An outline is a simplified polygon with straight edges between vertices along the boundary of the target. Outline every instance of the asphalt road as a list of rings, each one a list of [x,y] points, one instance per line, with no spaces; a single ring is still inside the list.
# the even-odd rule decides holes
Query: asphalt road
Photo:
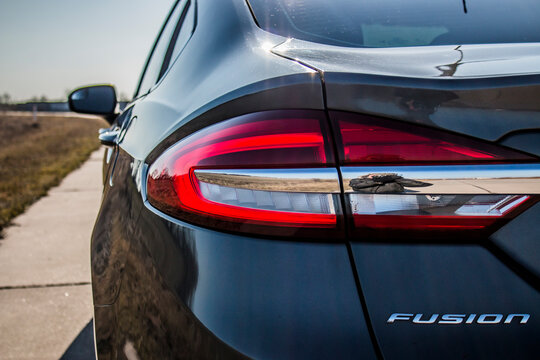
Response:
[[[0,359],[94,359],[92,320],[92,306],[90,278],[89,240],[101,197],[101,163],[103,148],[92,154],[89,160],[80,168],[68,175],[58,187],[50,190],[48,195],[34,204],[23,214],[14,220],[14,225],[6,229],[0,244]]]

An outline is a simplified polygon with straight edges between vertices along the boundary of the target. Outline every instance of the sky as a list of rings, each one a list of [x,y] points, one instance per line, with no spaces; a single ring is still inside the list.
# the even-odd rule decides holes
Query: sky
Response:
[[[131,98],[150,49],[174,1],[169,0],[0,0],[0,94],[9,93],[13,101],[22,101],[35,97],[45,96],[49,99],[61,100],[66,98],[66,92],[84,85],[106,83],[114,85],[118,94]]]

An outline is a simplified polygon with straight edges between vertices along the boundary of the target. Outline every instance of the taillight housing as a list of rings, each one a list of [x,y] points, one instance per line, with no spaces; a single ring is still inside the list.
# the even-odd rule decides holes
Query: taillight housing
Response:
[[[167,214],[194,224],[224,230],[268,235],[307,236],[318,237],[338,233],[340,212],[338,197],[339,184],[332,147],[328,135],[324,112],[292,110],[288,111],[271,111],[245,115],[215,124],[186,137],[167,150],[150,166],[147,184],[147,194],[150,204]]]
[[[538,183],[525,180],[538,170],[537,165],[517,167],[509,164],[526,164],[539,160],[529,155],[479,140],[413,124],[342,112],[331,112],[330,116],[337,134],[337,146],[348,211],[351,217],[350,231],[354,236],[368,238],[382,238],[396,240],[421,237],[462,239],[477,236],[484,236],[495,230],[536,200],[531,194],[538,194]]]
[[[491,233],[539,199],[540,190],[540,167],[536,157],[480,140],[414,124],[344,112],[329,112],[329,119],[323,111],[301,110],[285,110],[248,114],[214,124],[185,137],[163,153],[149,166],[146,190],[148,201],[153,207],[175,218],[204,227],[256,235],[332,239],[343,238],[347,232],[354,239],[387,239],[391,241],[422,238],[441,239],[466,239]]]

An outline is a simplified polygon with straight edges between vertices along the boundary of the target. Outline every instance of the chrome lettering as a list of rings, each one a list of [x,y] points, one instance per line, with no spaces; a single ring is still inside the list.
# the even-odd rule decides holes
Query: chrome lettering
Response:
[[[466,321],[466,324],[470,324],[473,323],[474,320],[476,316],[476,314],[473,314],[469,315],[469,316]]]
[[[437,319],[439,315],[440,314],[433,314],[429,320],[421,320],[423,314],[418,314],[414,317],[413,322],[413,323],[422,324],[430,324],[434,323]]]
[[[411,322],[415,324],[438,324],[445,325],[472,324],[493,325],[503,323],[504,318],[504,324],[518,323],[514,319],[519,319],[519,324],[527,324],[530,318],[530,314],[520,313],[515,313],[506,315],[500,314],[442,314],[442,317],[438,314],[425,315],[421,313],[417,314],[405,313],[392,313],[386,322],[391,324],[397,321],[407,322]]]
[[[410,318],[415,314],[399,313],[394,313],[388,318],[387,323],[393,323],[397,320],[406,320],[404,321],[410,320]]]
[[[477,321],[478,324],[494,324],[501,323],[499,322],[503,319],[503,315],[501,314],[484,314],[480,315]],[[490,320],[487,318],[495,318],[491,320]]]
[[[514,317],[521,317],[520,324],[526,324],[528,321],[530,317],[530,315],[528,314],[509,314],[505,320],[504,323],[507,324],[511,323]]]
[[[463,318],[467,315],[463,314],[444,314],[441,319],[438,323],[441,324],[458,324],[462,323],[464,319]]]

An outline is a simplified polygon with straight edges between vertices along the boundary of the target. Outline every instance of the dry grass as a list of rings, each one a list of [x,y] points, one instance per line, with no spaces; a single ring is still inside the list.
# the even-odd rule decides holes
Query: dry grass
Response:
[[[23,212],[27,206],[46,194],[48,189],[56,185],[70,172],[76,168],[87,159],[91,152],[99,147],[97,136],[98,128],[108,126],[104,120],[97,118],[79,118],[75,115],[71,116],[39,115],[37,125],[33,123],[31,114],[27,116],[15,116],[9,113],[5,114],[0,113],[0,231],[17,215]]]

